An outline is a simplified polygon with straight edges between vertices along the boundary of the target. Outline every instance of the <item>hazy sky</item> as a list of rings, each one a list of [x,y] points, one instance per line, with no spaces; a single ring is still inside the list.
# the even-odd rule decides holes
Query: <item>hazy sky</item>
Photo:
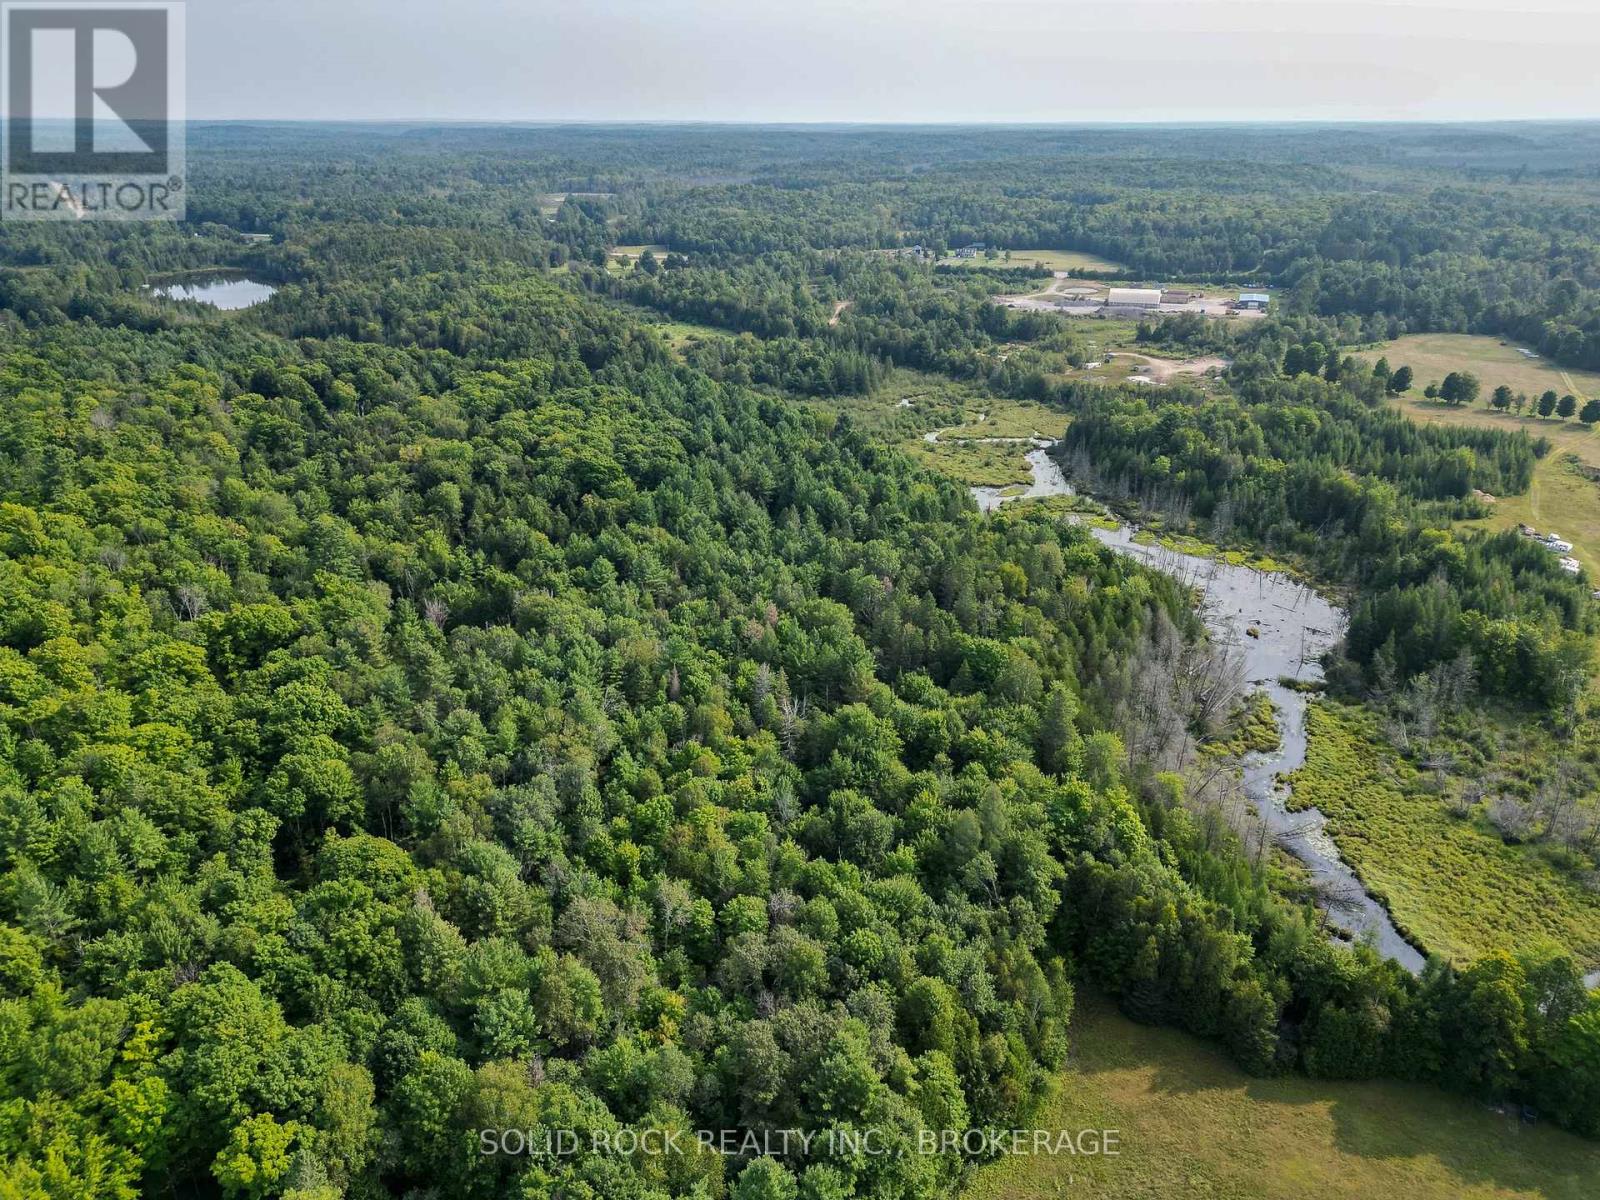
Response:
[[[191,0],[188,6],[190,118],[361,118],[811,121],[1060,121],[1298,119],[1468,119],[1514,117],[1600,117],[1600,0],[1367,0],[792,0],[224,0]]]

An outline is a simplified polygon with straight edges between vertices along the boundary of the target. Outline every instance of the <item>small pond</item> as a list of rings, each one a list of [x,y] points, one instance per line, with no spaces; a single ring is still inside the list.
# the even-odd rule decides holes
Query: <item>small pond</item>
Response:
[[[155,286],[150,289],[153,294],[164,299],[199,302],[221,310],[232,311],[246,309],[263,303],[276,293],[276,287],[236,273],[215,273],[186,276],[183,280]]]

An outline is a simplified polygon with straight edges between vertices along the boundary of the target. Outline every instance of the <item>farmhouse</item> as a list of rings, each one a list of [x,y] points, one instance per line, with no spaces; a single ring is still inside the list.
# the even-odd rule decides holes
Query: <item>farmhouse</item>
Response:
[[[1236,308],[1242,311],[1266,311],[1270,303],[1270,295],[1263,293],[1241,293],[1236,304]]]
[[[960,248],[955,251],[955,257],[958,259],[971,259],[975,258],[986,250],[986,244],[981,242],[971,244]]]
[[[1107,309],[1134,309],[1145,310],[1157,308],[1162,302],[1162,291],[1153,289],[1111,288],[1106,303]]]

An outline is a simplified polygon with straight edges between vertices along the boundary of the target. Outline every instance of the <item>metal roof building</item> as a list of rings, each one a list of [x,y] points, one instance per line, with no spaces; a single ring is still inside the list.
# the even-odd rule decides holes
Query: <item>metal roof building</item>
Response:
[[[1162,298],[1162,291],[1149,289],[1111,288],[1105,305],[1110,308],[1154,308],[1160,305]]]
[[[1270,296],[1265,293],[1241,293],[1237,302],[1237,307],[1264,310],[1268,308],[1270,303]]]

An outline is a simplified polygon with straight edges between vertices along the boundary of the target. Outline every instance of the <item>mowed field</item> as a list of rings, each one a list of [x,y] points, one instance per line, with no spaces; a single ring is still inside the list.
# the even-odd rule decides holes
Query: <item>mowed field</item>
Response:
[[[1068,1200],[1075,1196],[1138,1200],[1370,1200],[1375,1196],[1409,1200],[1576,1200],[1595,1197],[1600,1176],[1600,1147],[1549,1127],[1525,1125],[1468,1100],[1427,1087],[1386,1082],[1325,1082],[1296,1077],[1254,1079],[1240,1072],[1218,1049],[1180,1032],[1133,1025],[1101,998],[1081,997],[1072,1033],[1073,1054],[1053,1096],[1029,1126],[1054,1130],[1117,1130],[1118,1156],[1012,1157],[984,1167],[964,1194],[965,1200]]]
[[[1578,423],[1507,414],[1481,405],[1455,408],[1411,395],[1395,401],[1415,422],[1453,424],[1526,432],[1530,438],[1546,437],[1554,448],[1536,466],[1531,487],[1524,495],[1497,497],[1491,517],[1461,523],[1463,528],[1512,529],[1524,523],[1543,533],[1556,532],[1574,544],[1574,555],[1600,586],[1600,485],[1590,481],[1572,461],[1600,469],[1600,433]]]
[[[955,260],[967,266],[997,268],[1028,266],[1041,263],[1048,269],[1054,271],[1066,271],[1077,269],[1110,272],[1119,272],[1127,270],[1122,265],[1089,253],[1071,250],[1031,249],[1010,249],[1011,258],[1009,262],[1004,259],[1005,248],[1001,248],[1001,257],[993,260],[981,257],[971,260]]]
[[[672,252],[668,246],[656,244],[657,245],[619,245],[614,248],[607,264],[608,269],[615,271],[629,269],[647,250],[659,259],[663,259]]]
[[[1582,399],[1600,396],[1600,374],[1563,368],[1542,357],[1528,358],[1514,345],[1489,336],[1450,334],[1409,335],[1375,348],[1355,352],[1357,357],[1372,363],[1385,356],[1393,369],[1407,364],[1413,369],[1418,397],[1429,382],[1441,381],[1451,371],[1467,370],[1478,376],[1482,384],[1479,405],[1484,404],[1497,385],[1505,385],[1534,397],[1551,388],[1559,394],[1570,393]]]
[[[1544,359],[1528,359],[1515,348],[1493,337],[1435,334],[1408,336],[1356,355],[1369,362],[1385,356],[1391,367],[1412,366],[1417,387],[1394,402],[1417,422],[1461,425],[1526,432],[1530,438],[1546,437],[1554,448],[1537,466],[1530,490],[1522,496],[1498,497],[1491,517],[1462,524],[1466,528],[1509,529],[1525,523],[1542,532],[1557,532],[1575,545],[1574,554],[1595,582],[1600,585],[1600,485],[1587,480],[1572,460],[1600,469],[1600,432],[1573,421],[1501,412],[1486,403],[1494,388],[1502,384],[1533,397],[1551,389],[1583,399],[1600,396],[1600,374],[1563,369]],[[1422,398],[1422,388],[1456,370],[1469,370],[1481,379],[1481,396],[1473,405],[1454,407]]]

